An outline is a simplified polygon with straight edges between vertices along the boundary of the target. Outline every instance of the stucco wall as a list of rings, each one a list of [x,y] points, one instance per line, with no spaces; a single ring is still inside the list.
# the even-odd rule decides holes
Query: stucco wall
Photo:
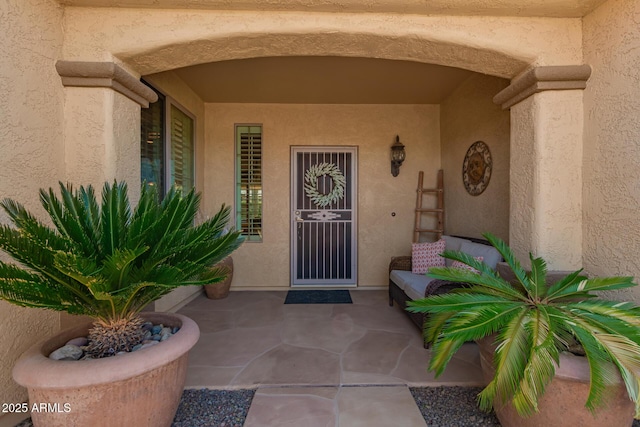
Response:
[[[93,185],[99,195],[105,182],[110,182],[115,179],[128,182],[130,199],[134,204],[139,197],[140,167],[139,155],[140,106],[123,95],[107,88],[66,87],[65,91],[64,116],[65,159],[67,167],[66,179],[75,185]]]
[[[492,102],[492,97],[510,83],[506,80],[485,75],[475,74],[457,88],[441,105],[441,146],[445,188],[445,229],[447,234],[481,237],[482,233],[490,232],[508,242],[509,236],[509,206],[510,118],[508,110],[503,110]],[[477,196],[470,195],[465,189],[462,178],[462,166],[465,155],[470,146],[477,141],[484,141],[492,152],[493,170],[488,187],[483,193]]]
[[[54,66],[62,50],[62,10],[54,0],[9,0],[0,5],[0,14],[2,22],[2,42],[0,46],[0,125],[0,198],[10,197],[17,199],[39,214],[44,213],[39,206],[38,189],[57,185],[58,180],[65,181],[65,169],[62,127],[63,113],[63,89]],[[0,301],[0,335],[4,343],[0,348],[0,402],[20,402],[26,399],[26,391],[14,383],[11,377],[11,370],[18,356],[36,341],[58,330],[59,314],[42,310],[15,307]],[[8,217],[0,212],[0,221],[4,223]]]
[[[482,16],[426,16],[390,13],[323,13],[248,11],[168,10],[112,8],[70,8],[65,13],[66,42],[64,48],[65,60],[111,60],[114,56],[141,74],[149,74],[195,64],[223,60],[280,55],[314,55],[371,57],[417,61],[458,67],[504,77],[512,77],[530,64],[545,65],[579,63],[581,56],[581,19],[492,17]]]
[[[387,286],[388,264],[391,256],[410,254],[418,170],[425,170],[425,185],[435,186],[436,171],[440,166],[439,106],[429,105],[295,105],[273,104],[206,104],[205,184],[206,212],[212,213],[223,203],[234,205],[234,123],[262,123],[264,151],[263,160],[264,209],[263,214],[264,239],[262,243],[245,243],[234,255],[234,288],[288,288],[290,281],[290,232],[290,145],[354,145],[359,147],[358,167],[359,171],[359,287]],[[390,148],[397,133],[406,147],[407,157],[398,176],[394,178],[390,172]]]
[[[529,253],[545,259],[550,270],[574,270],[580,268],[582,263],[582,199],[581,195],[582,181],[583,135],[584,119],[582,90],[550,90],[535,94],[511,107],[510,213],[510,244],[516,256],[527,267],[529,263]]]
[[[205,167],[204,144],[204,103],[173,71],[143,77],[148,82],[158,90],[171,98],[195,117],[195,139],[196,143],[195,150],[195,157],[196,161],[195,166],[196,178],[195,182],[196,190],[202,192],[203,188]],[[176,289],[169,294],[155,301],[155,311],[164,311],[175,310],[188,301],[196,295],[202,292],[202,286],[189,286]],[[203,199],[202,204],[204,207],[204,199],[206,196],[203,192]]]
[[[594,69],[584,94],[585,116],[583,214],[584,222],[584,265],[588,272],[595,275],[632,275],[640,278],[640,228],[639,224],[640,200],[640,74],[640,32],[638,24],[640,13],[640,2],[633,0],[611,0],[584,18],[584,60]],[[631,298],[640,303],[640,290],[618,297]]]

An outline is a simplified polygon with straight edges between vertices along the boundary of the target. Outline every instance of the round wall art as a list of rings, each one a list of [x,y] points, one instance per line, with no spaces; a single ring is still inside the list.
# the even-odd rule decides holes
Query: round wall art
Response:
[[[462,175],[464,185],[468,193],[474,196],[480,195],[485,190],[489,183],[491,176],[493,165],[490,151],[487,145],[481,141],[477,141],[471,145],[466,154],[463,162]]]

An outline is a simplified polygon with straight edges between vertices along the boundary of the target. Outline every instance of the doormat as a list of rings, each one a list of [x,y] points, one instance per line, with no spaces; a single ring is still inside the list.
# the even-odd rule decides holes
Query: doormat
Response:
[[[284,303],[287,304],[351,304],[352,300],[348,290],[289,290]]]

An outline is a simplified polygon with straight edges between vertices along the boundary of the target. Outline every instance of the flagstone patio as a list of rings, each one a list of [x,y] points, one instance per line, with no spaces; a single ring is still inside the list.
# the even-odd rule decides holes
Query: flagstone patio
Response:
[[[210,300],[201,295],[178,312],[195,319],[201,330],[201,338],[190,354],[186,388],[257,389],[245,426],[273,426],[300,425],[303,419],[306,426],[352,426],[425,425],[407,386],[431,386],[452,385],[475,386],[483,385],[477,348],[473,343],[465,344],[451,361],[445,373],[437,379],[427,369],[430,351],[423,348],[421,334],[399,307],[389,307],[386,291],[351,290],[353,304],[283,304],[287,292],[255,291],[232,292],[227,299]]]

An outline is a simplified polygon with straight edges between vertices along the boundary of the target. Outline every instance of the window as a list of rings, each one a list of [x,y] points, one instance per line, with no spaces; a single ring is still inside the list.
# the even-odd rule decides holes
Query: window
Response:
[[[262,139],[262,125],[236,125],[236,224],[248,241],[262,241]]]
[[[195,137],[194,118],[171,99],[156,91],[158,95],[158,101],[141,110],[141,180],[151,186],[157,187],[160,197],[164,195],[172,185],[184,191],[190,191],[194,186],[195,171],[194,164],[194,143]]]
[[[156,186],[159,190],[159,194],[164,194],[164,147],[165,99],[163,95],[158,94],[158,101],[141,110],[141,180],[150,186]]]

